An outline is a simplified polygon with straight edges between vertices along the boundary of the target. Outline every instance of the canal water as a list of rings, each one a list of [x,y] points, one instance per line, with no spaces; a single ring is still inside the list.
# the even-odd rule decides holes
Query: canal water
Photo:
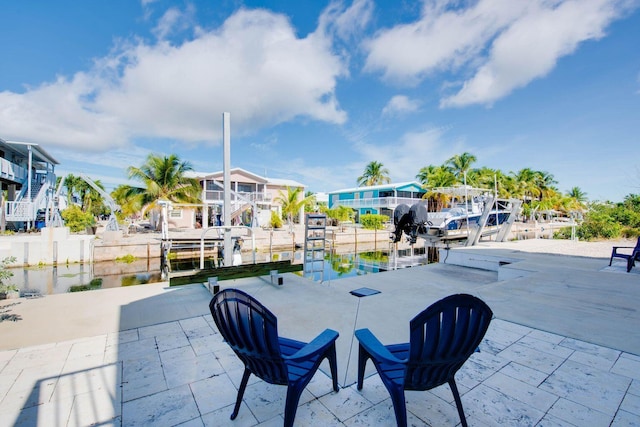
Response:
[[[152,258],[127,262],[119,261],[88,264],[75,264],[33,267],[22,269],[11,269],[14,274],[10,281],[19,288],[22,296],[35,296],[148,284],[166,281],[161,274],[160,258]],[[397,255],[388,251],[372,251],[348,254],[326,253],[322,272],[299,273],[317,282],[325,282],[353,276],[376,273],[433,262],[423,248],[397,250]],[[199,258],[171,260],[171,271],[199,269]],[[302,263],[303,251],[286,251],[269,255],[272,261],[291,260],[295,263]],[[205,262],[205,269],[214,267],[215,259],[207,258]],[[252,254],[243,254],[243,263],[253,263]]]

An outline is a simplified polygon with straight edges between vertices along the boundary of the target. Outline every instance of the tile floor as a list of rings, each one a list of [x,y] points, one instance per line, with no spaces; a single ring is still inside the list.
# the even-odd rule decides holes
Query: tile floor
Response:
[[[267,384],[252,376],[238,418],[233,422],[229,420],[242,372],[242,365],[221,338],[209,315],[192,318],[83,339],[0,352],[0,426],[175,426],[282,426],[285,388]],[[607,348],[494,319],[479,352],[471,357],[456,376],[469,426],[640,426],[640,357]],[[296,417],[296,426],[395,426],[391,401],[377,374],[367,378],[360,392],[353,383],[334,394],[329,377],[319,371],[302,396]],[[411,426],[460,425],[451,390],[446,385],[428,392],[406,392],[408,419]]]

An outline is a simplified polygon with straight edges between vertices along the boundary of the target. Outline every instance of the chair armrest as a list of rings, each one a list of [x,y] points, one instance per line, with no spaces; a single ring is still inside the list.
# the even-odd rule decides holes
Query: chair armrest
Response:
[[[614,252],[619,249],[635,249],[635,247],[625,246],[613,246],[612,248]]]
[[[380,361],[389,363],[400,364],[406,363],[407,360],[398,359],[372,334],[370,330],[365,328],[366,329],[360,329],[355,331],[355,335],[361,345],[372,357],[376,361],[380,362]]]
[[[339,336],[339,332],[329,329],[325,329],[323,332],[295,353],[288,356],[283,356],[283,359],[297,362],[306,360],[325,351],[329,346],[333,345]]]

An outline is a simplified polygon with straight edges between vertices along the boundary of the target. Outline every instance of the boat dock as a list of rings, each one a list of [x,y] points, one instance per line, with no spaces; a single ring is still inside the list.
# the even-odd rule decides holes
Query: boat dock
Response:
[[[608,258],[553,254],[554,245],[574,242],[527,241],[453,249],[443,263],[333,281],[323,285],[292,274],[283,274],[283,286],[275,286],[261,276],[219,283],[223,287],[238,287],[255,296],[277,315],[281,335],[308,341],[327,326],[340,332],[337,343],[340,392],[332,392],[324,364],[303,395],[295,425],[392,426],[396,424],[388,394],[372,370],[368,371],[362,392],[354,387],[357,347],[352,331],[367,326],[385,343],[408,340],[408,320],[428,305],[446,295],[459,292],[475,294],[487,302],[496,314],[479,352],[472,355],[457,377],[469,425],[636,425],[640,424],[640,337],[636,330],[640,320],[640,273],[637,268],[627,274],[620,262],[608,268]],[[208,310],[209,292],[200,283],[170,289],[166,283],[52,296],[1,303],[3,316],[13,316],[13,321],[0,321],[0,407],[3,425],[87,425],[93,423],[116,425],[250,425],[282,423],[284,389],[256,381],[248,386],[239,418],[234,422],[228,421],[241,376],[242,366],[217,333]],[[452,397],[445,386],[428,392],[407,394],[409,421],[413,426],[456,425],[459,421]],[[379,290],[379,294],[359,299],[348,292],[363,286]],[[485,263],[482,269],[460,264]]]

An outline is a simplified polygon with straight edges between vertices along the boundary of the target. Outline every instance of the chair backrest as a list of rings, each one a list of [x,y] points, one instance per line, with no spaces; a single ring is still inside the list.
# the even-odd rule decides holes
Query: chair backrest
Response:
[[[634,250],[634,252],[640,251],[640,236],[639,236],[636,244]]]
[[[287,384],[288,379],[287,368],[281,355],[277,329],[277,318],[257,300],[244,292],[236,289],[226,289],[219,292],[214,296],[209,305],[214,321],[223,337],[237,355],[251,372],[265,381],[274,384]]]
[[[489,326],[493,314],[490,308],[479,298],[465,294],[455,294],[447,297],[435,303],[412,319],[410,323],[410,343],[409,358],[406,369],[405,378],[405,389],[412,390],[426,390],[448,382],[478,346],[483,338]]]

